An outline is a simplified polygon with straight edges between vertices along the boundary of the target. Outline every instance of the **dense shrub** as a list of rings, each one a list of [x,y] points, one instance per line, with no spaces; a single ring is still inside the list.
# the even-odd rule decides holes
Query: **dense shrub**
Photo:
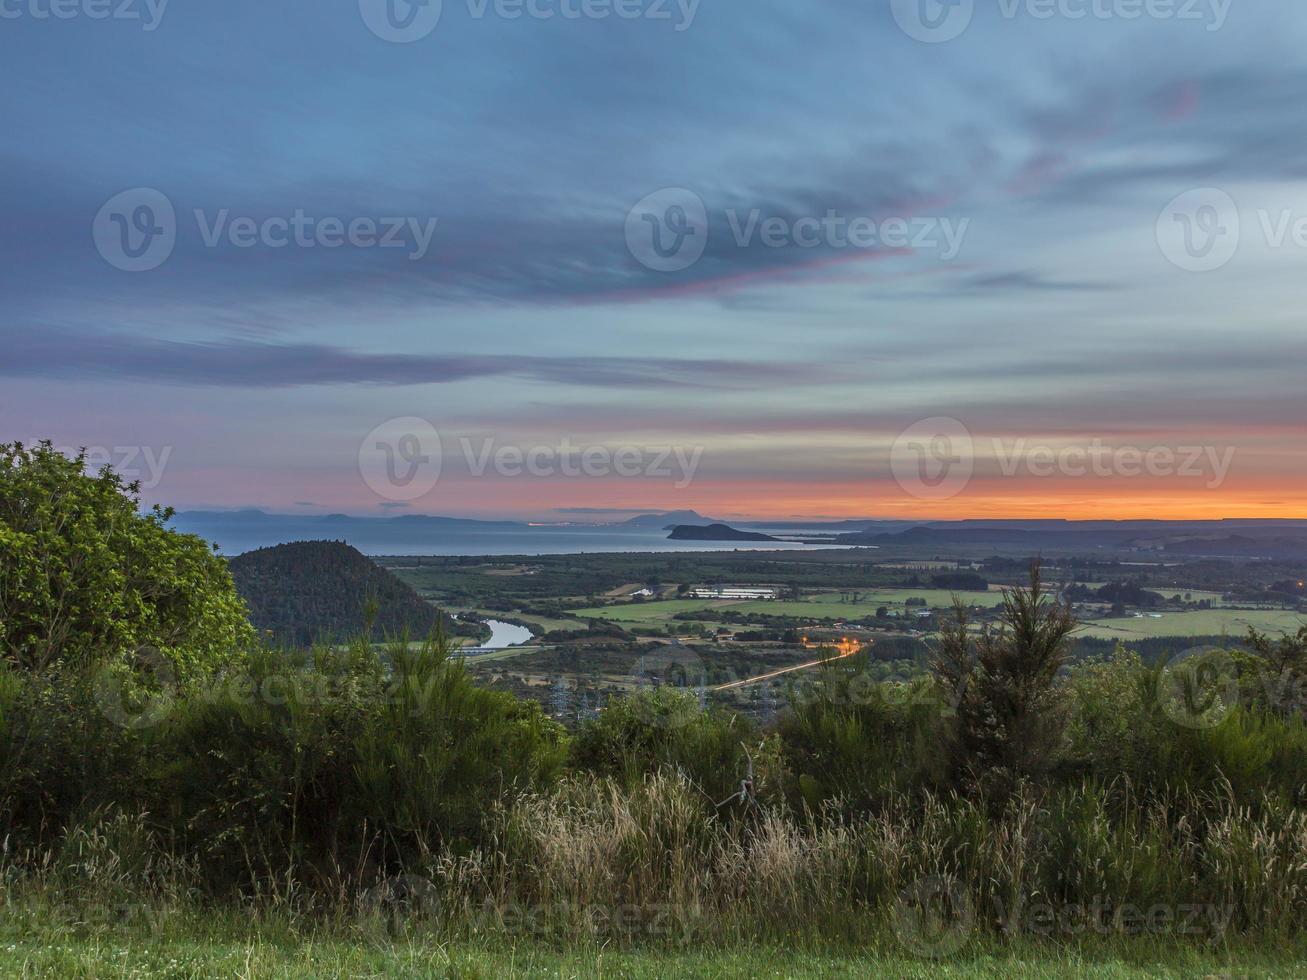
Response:
[[[789,688],[790,709],[780,720],[779,731],[789,783],[789,799],[798,805],[815,809],[833,799],[854,813],[877,809],[895,794],[938,785],[943,775],[937,732],[945,706],[926,683],[882,683],[872,680],[862,656],[826,663],[817,680]]]
[[[1307,803],[1307,791],[1301,759],[1307,758],[1307,726],[1301,716],[1287,716],[1236,700],[1226,704],[1219,699],[1234,692],[1233,675],[1213,674],[1208,680],[1213,690],[1198,693],[1201,699],[1214,699],[1204,712],[1174,701],[1166,663],[1146,667],[1135,654],[1121,651],[1111,660],[1086,662],[1071,671],[1065,688],[1070,704],[1067,738],[1058,765],[1068,777],[1088,775],[1104,783],[1123,778],[1143,795],[1180,792],[1192,795],[1229,790],[1241,801],[1260,804],[1267,795],[1288,805]]]
[[[572,757],[575,768],[621,779],[624,785],[637,785],[644,776],[665,768],[678,771],[715,801],[721,801],[737,791],[750,769],[750,755],[763,756],[754,726],[743,716],[717,709],[701,710],[693,693],[673,687],[659,687],[611,701],[598,717],[583,724],[573,740]]]
[[[411,650],[406,642],[394,644],[383,661],[368,643],[303,652],[257,651],[241,666],[169,690],[167,699],[152,702],[166,713],[123,716],[119,697],[106,703],[102,673],[33,674],[8,670],[0,675],[0,815],[14,840],[47,844],[90,812],[111,808],[148,812],[150,828],[174,847],[201,860],[207,885],[215,890],[272,887],[293,879],[309,885],[364,880],[412,865],[441,850],[465,849],[478,843],[493,808],[521,793],[548,787],[560,774],[568,752],[562,728],[545,718],[538,705],[474,686],[442,636]]]
[[[97,704],[97,679],[90,671],[22,671],[8,664],[0,664],[0,839],[7,839],[13,847],[46,843],[104,803],[112,802],[128,809],[145,807],[150,801],[141,777],[150,765],[150,751],[140,736],[111,721]]]
[[[241,653],[254,635],[226,566],[200,538],[176,533],[166,526],[173,512],[158,508],[140,513],[137,484],[126,483],[108,468],[88,476],[85,453],[69,459],[45,442],[31,448],[18,443],[0,445],[0,656],[21,668],[40,670],[59,663],[78,668],[114,660],[143,647],[158,648],[181,673],[203,672]]]
[[[938,653],[932,666],[941,697],[953,706],[944,740],[953,772],[973,783],[983,782],[1012,788],[1017,782],[1045,775],[1056,757],[1065,721],[1062,695],[1055,683],[1068,658],[1069,640],[1076,626],[1069,609],[1051,600],[1042,589],[1040,563],[1031,565],[1030,587],[1004,591],[1000,626],[996,631],[986,628],[976,638],[969,633],[965,606],[956,599],[953,620],[942,628]]]

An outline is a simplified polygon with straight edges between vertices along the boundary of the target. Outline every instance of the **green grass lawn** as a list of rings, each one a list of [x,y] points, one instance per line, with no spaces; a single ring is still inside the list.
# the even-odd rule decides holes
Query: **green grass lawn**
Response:
[[[1001,603],[1002,589],[992,585],[988,592],[960,591],[930,588],[886,588],[865,590],[861,589],[856,590],[860,600],[857,605],[874,607],[881,605],[902,605],[909,597],[924,598],[931,607],[946,608],[951,607],[954,594],[968,604],[995,605]],[[836,591],[811,595],[808,599],[817,601],[840,603],[844,593]]]
[[[728,608],[746,614],[755,613],[840,620],[873,618],[880,607],[887,607],[893,612],[904,612],[908,598],[920,598],[925,600],[929,608],[951,609],[953,593],[932,589],[913,590],[879,590],[859,593],[861,599],[857,602],[842,601],[838,593],[819,595],[797,601],[757,601],[734,603]],[[968,605],[997,606],[1001,601],[1001,594],[997,592],[984,593],[968,592],[956,594]]]
[[[679,613],[726,609],[741,614],[765,614],[815,620],[856,620],[872,617],[881,605],[901,614],[909,597],[925,599],[930,609],[951,607],[953,592],[931,589],[879,589],[860,593],[860,602],[843,602],[839,593],[822,593],[797,601],[729,601],[702,599],[665,600],[579,609],[578,617],[609,620],[627,627],[663,627]],[[1079,636],[1127,640],[1161,637],[1218,636],[1243,637],[1250,626],[1273,635],[1294,632],[1307,622],[1307,616],[1290,610],[1217,609],[1162,613],[1160,618],[1113,618],[1087,621]],[[958,594],[968,605],[998,605],[1000,591]],[[1209,597],[1209,593],[1192,593],[1197,598]]]
[[[1296,631],[1301,625],[1307,625],[1307,618],[1300,613],[1283,610],[1256,610],[1215,609],[1162,613],[1160,619],[1146,617],[1089,621],[1079,635],[1124,640],[1171,636],[1210,636],[1227,635],[1233,639],[1243,638],[1251,625],[1263,632],[1277,635]]]
[[[157,942],[149,936],[33,937],[12,934],[1,941],[0,977],[170,978],[215,977],[276,978],[327,977],[477,978],[526,977],[700,978],[877,977],[927,978],[1024,978],[1082,977],[1105,978],[1231,976],[1302,977],[1307,963],[1287,953],[1210,950],[1199,946],[1155,945],[1147,941],[1090,948],[1023,946],[1015,950],[984,949],[937,961],[916,959],[895,951],[816,952],[742,944],[738,949],[643,950],[631,951],[599,947],[560,951],[534,945],[343,941],[304,939],[297,941],[188,941],[172,938]]]
[[[950,608],[954,592],[926,588],[922,589],[892,589],[858,590],[859,602],[844,601],[839,592],[820,593],[798,601],[771,600],[729,601],[706,599],[681,599],[619,604],[578,610],[577,616],[603,619],[622,624],[663,625],[679,613],[709,610],[728,610],[739,613],[837,620],[870,618],[882,605],[901,613],[908,598],[922,598],[931,608]],[[958,593],[965,603],[992,606],[1001,603],[1000,591],[994,590],[988,593]]]
[[[603,619],[620,623],[662,624],[682,612],[696,612],[708,609],[735,608],[743,604],[718,600],[700,599],[680,599],[631,603],[577,610],[576,614],[581,617]]]

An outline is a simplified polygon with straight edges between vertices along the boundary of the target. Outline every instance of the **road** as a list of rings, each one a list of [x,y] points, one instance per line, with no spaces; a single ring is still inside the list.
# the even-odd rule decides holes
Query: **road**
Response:
[[[839,655],[791,666],[746,679],[732,682],[712,688],[713,692],[718,692],[738,689],[754,685],[790,673],[812,668],[853,656],[859,651],[851,651]]]

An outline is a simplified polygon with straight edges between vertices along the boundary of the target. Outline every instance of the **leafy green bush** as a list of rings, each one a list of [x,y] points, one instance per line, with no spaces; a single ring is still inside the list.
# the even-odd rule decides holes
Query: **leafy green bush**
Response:
[[[146,513],[139,512],[139,484],[127,484],[108,468],[87,476],[85,452],[70,460],[44,441],[33,448],[17,443],[0,445],[0,656],[21,668],[39,670],[60,663],[75,669],[112,661],[143,647],[158,648],[183,675],[210,670],[244,651],[254,635],[224,562],[200,538],[178,534],[165,527],[173,512],[157,507]]]
[[[568,753],[564,728],[546,717],[539,704],[476,686],[460,661],[450,660],[448,643],[442,634],[415,652],[404,641],[394,645],[390,654],[392,672],[382,697],[354,745],[358,796],[353,802],[355,819],[366,820],[400,857],[408,857],[476,839],[493,804],[518,794],[550,785],[561,774]]]
[[[895,793],[937,785],[944,771],[937,735],[944,706],[925,682],[909,684],[879,683],[870,676],[863,656],[826,663],[816,681],[788,691],[789,711],[782,716],[779,729],[786,769],[792,780],[791,798],[815,810],[826,801],[837,800],[854,813],[878,809]]]
[[[130,809],[147,805],[148,797],[142,776],[149,766],[148,748],[137,734],[111,721],[97,704],[96,677],[88,671],[23,671],[0,662],[0,838],[8,839],[12,847],[41,845],[52,840],[98,806],[111,802]]]
[[[444,848],[460,849],[477,843],[492,808],[517,794],[547,786],[560,774],[566,753],[562,730],[535,705],[475,686],[441,634],[414,650],[405,639],[391,644],[384,663],[363,640],[344,650],[319,648],[307,654],[266,653],[253,658],[249,674],[219,679],[213,689],[191,693],[155,740],[155,758],[163,761],[162,794],[156,805],[188,848],[203,855],[214,882],[256,884],[290,876],[302,881],[364,880],[376,874],[419,865],[424,857]]]
[[[1307,754],[1307,726],[1300,717],[1282,715],[1259,704],[1224,703],[1208,691],[1216,710],[1200,713],[1167,701],[1167,661],[1146,667],[1135,653],[1119,650],[1112,659],[1082,663],[1071,671],[1066,685],[1070,706],[1066,746],[1062,762],[1063,778],[1089,776],[1105,784],[1121,778],[1144,794],[1233,792],[1237,800],[1259,804],[1267,793],[1292,806],[1307,801],[1301,766]],[[1215,675],[1210,683],[1231,692],[1234,678]]]
[[[759,757],[758,749],[748,748],[759,741],[753,724],[741,715],[714,708],[701,709],[693,693],[672,687],[658,687],[610,700],[601,715],[582,724],[572,743],[572,762],[574,767],[605,776],[616,777],[629,787],[639,784],[644,776],[665,768],[677,770],[717,803],[738,791],[749,770],[749,753]]]

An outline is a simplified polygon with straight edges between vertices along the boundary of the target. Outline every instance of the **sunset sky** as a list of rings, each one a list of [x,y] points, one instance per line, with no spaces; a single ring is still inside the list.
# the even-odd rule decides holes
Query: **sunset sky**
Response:
[[[184,509],[254,507],[288,513],[429,514],[599,520],[652,509],[693,508],[716,517],[1307,517],[1307,127],[1307,9],[1286,0],[1214,0],[1158,6],[1174,16],[1127,16],[1141,3],[1101,2],[1090,16],[1033,16],[1042,4],[978,2],[957,38],[913,38],[912,1],[631,0],[639,16],[515,17],[492,1],[447,0],[427,35],[388,41],[372,0],[134,3],[140,19],[47,16],[48,0],[0,3],[0,167],[0,437],[97,448],[149,484],[145,498]],[[439,455],[439,479],[424,494],[378,491],[372,452],[390,439],[400,464]],[[113,235],[164,229],[173,240],[157,267],[136,271]],[[941,449],[957,485],[904,478],[905,455]],[[562,472],[570,449],[591,453],[591,475]],[[423,419],[440,437],[405,442],[405,419]],[[393,248],[367,242],[367,221],[395,231]],[[667,269],[658,268],[677,226],[689,232]],[[581,0],[540,0],[545,9],[578,11]],[[298,212],[312,246],[287,238]],[[829,226],[876,232],[857,245]],[[353,224],[363,240],[327,245]],[[1103,470],[1078,463],[1095,446]],[[519,451],[539,472],[516,472]]]

